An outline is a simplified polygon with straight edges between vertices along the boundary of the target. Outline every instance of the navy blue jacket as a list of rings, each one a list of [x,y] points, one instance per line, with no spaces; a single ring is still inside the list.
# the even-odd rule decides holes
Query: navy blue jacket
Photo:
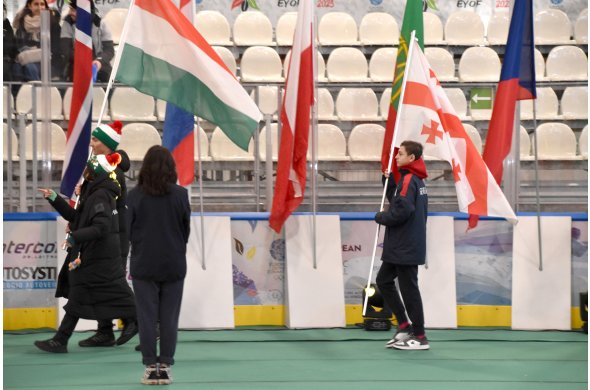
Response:
[[[421,158],[399,169],[401,176],[397,184],[391,175],[386,195],[390,203],[388,210],[375,214],[375,221],[380,224],[386,226],[381,261],[399,265],[420,265],[425,264],[426,250],[426,228],[428,201],[427,193],[423,178],[427,177],[425,164]]]

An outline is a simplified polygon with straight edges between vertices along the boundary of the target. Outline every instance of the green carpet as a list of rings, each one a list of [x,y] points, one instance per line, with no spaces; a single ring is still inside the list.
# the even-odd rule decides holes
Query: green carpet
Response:
[[[384,332],[368,332],[358,329],[287,330],[280,328],[259,328],[216,331],[180,331],[175,364],[173,368],[174,389],[391,389],[395,387],[411,389],[588,389],[588,360],[587,335],[574,332],[533,332],[502,330],[429,330],[430,351],[401,351],[385,349],[384,344],[391,334]],[[138,338],[121,347],[87,349],[76,346],[79,340],[88,337],[89,333],[76,333],[70,342],[68,354],[50,354],[37,350],[32,341],[51,337],[51,332],[18,334],[4,333],[4,389],[146,389],[139,381],[143,373],[140,353],[134,351]]]

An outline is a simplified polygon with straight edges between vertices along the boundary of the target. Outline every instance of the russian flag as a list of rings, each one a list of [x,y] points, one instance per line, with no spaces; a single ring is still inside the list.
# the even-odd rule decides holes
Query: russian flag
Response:
[[[503,173],[503,162],[511,149],[512,138],[514,129],[514,119],[517,100],[536,99],[536,88],[534,54],[534,44],[532,0],[516,0],[514,4],[500,80],[497,90],[483,154],[483,159],[496,181],[500,186]],[[470,217],[469,227],[476,227],[478,219],[475,215]]]
[[[70,120],[68,126],[65,158],[62,173],[62,180],[60,188],[61,193],[71,198],[73,197],[76,184],[79,182],[88,159],[91,128],[92,98],[92,49],[91,28],[92,22],[90,0],[78,0],[74,51],[74,77]]]

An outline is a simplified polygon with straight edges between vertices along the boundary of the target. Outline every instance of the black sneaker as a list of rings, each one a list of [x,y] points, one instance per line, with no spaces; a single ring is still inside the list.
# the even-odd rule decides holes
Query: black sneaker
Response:
[[[138,333],[138,329],[137,322],[135,321],[128,321],[124,326],[120,336],[116,341],[117,346],[118,345],[122,345],[126,343]]]
[[[414,335],[410,335],[410,337],[404,340],[396,341],[398,342],[393,343],[392,348],[403,350],[429,350],[429,345],[428,341],[426,337],[419,338]]]
[[[403,329],[398,329],[392,338],[392,339],[387,342],[385,346],[387,348],[393,348],[393,344],[399,341],[407,340],[410,337],[412,329],[411,326],[409,326]]]
[[[36,347],[44,351],[52,353],[67,353],[67,344],[63,344],[59,342],[54,339],[47,339],[49,340],[39,341],[35,341],[34,344]]]
[[[171,368],[169,365],[165,364],[160,364],[158,372],[158,378],[159,376],[158,384],[163,385],[167,385],[172,383]]]
[[[110,347],[115,345],[115,339],[113,334],[97,333],[92,336],[86,339],[82,340],[78,343],[80,347]]]
[[[141,380],[142,385],[143,384],[152,385],[157,385],[158,383],[158,376],[156,364],[151,366],[146,366],[145,368],[144,375]]]

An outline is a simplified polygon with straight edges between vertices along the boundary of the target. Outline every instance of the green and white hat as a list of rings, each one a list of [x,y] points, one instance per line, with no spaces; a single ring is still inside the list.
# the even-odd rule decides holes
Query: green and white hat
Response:
[[[117,153],[113,153],[108,155],[100,154],[102,155],[94,155],[88,160],[87,165],[90,170],[94,171],[97,175],[103,173],[109,173],[113,172],[121,161],[121,156]]]
[[[91,135],[99,140],[112,151],[116,150],[119,144],[121,139],[121,134],[122,124],[120,121],[116,121],[110,124],[101,124],[92,131]]]

